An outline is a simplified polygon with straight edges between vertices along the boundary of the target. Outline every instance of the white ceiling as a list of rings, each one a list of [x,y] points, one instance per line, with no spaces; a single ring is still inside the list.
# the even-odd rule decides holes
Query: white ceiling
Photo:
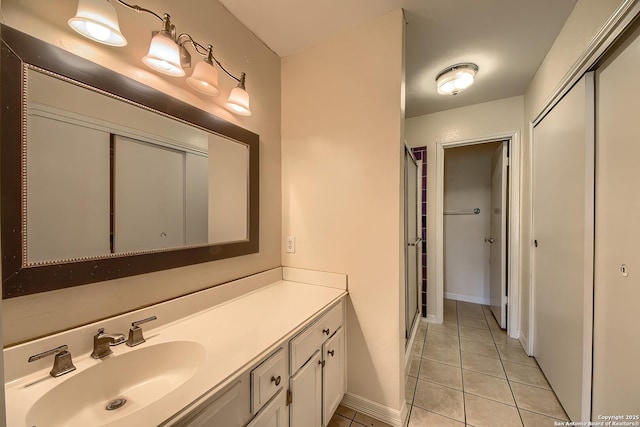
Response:
[[[523,94],[540,64],[578,0],[313,0],[220,0],[229,10],[275,52],[282,57],[294,54],[397,8],[404,8],[407,23],[406,34],[406,116],[412,117],[444,110]],[[474,62],[480,67],[475,85],[455,97],[438,95],[435,89],[435,76],[443,69],[458,62]]]

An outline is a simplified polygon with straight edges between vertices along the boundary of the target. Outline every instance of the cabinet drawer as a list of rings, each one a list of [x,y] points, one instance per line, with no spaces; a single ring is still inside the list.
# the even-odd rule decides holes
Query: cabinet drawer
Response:
[[[287,382],[285,360],[285,353],[283,349],[280,349],[251,371],[251,413],[255,414],[275,395],[277,391],[284,387]]]
[[[336,330],[342,326],[343,322],[343,301],[340,301],[337,305],[302,332],[290,341],[290,374],[295,373],[320,347],[325,340],[334,334]]]

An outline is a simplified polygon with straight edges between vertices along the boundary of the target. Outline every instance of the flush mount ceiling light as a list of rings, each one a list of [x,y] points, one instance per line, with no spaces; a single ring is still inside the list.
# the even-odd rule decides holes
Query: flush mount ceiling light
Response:
[[[438,93],[445,95],[456,95],[473,84],[475,76],[478,71],[478,65],[471,63],[461,63],[449,67],[443,70],[437,75],[436,80],[437,89]]]
[[[176,76],[185,76],[184,67],[191,67],[191,56],[186,47],[187,43],[203,58],[202,62],[197,63],[192,74],[187,80],[188,85],[195,90],[210,96],[217,96],[220,92],[218,85],[218,67],[237,82],[238,86],[232,89],[225,107],[234,113],[245,116],[250,116],[251,112],[249,108],[249,95],[245,89],[246,74],[242,72],[240,78],[236,77],[223,67],[213,54],[213,48],[210,44],[206,47],[196,41],[187,33],[177,34],[175,25],[171,23],[169,14],[160,15],[148,9],[143,8],[137,5],[131,5],[121,0],[112,0],[125,7],[139,13],[144,12],[152,15],[162,21],[162,27],[160,31],[152,32],[152,38],[147,55],[143,58],[143,62],[154,70],[167,75]],[[76,15],[68,21],[69,26],[82,35],[94,41],[113,46],[126,46],[127,41],[120,31],[116,11],[113,5],[107,0],[79,0]]]

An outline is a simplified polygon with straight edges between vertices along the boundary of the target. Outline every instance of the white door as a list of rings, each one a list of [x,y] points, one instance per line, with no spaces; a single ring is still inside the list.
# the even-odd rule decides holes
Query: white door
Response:
[[[290,406],[290,423],[291,427],[322,427],[322,365],[321,354],[318,349],[308,362],[293,375],[290,380],[292,399]]]
[[[533,153],[533,277],[533,298],[534,356],[570,418],[574,421],[588,420],[590,413],[592,326],[594,178],[593,75],[588,73],[560,101],[534,129],[532,145]]]
[[[492,311],[501,328],[506,329],[507,315],[507,286],[506,282],[507,216],[507,194],[508,142],[503,142],[497,149],[492,157],[491,204],[490,222],[491,234],[489,241],[491,245],[490,254],[490,303]]]
[[[640,30],[635,33],[596,74],[597,107],[596,199],[594,321],[593,385],[593,421],[597,420],[598,415],[617,414],[639,415],[640,397],[637,389],[640,382],[640,369],[637,361],[640,350],[640,328],[637,323],[640,301],[640,224],[637,217],[640,210],[640,169],[637,164],[640,157],[640,126],[635,101],[640,95],[640,82],[631,70],[636,70],[640,63]]]
[[[330,420],[341,401],[345,393],[345,373],[344,340],[344,331],[341,327],[334,335],[323,344],[323,355],[325,363],[323,370],[323,425],[328,426]]]
[[[405,242],[406,246],[405,253],[405,299],[406,303],[405,312],[405,338],[408,340],[415,321],[418,317],[419,313],[418,308],[419,284],[419,269],[420,265],[419,261],[421,238],[419,238],[418,193],[419,189],[418,182],[418,178],[419,170],[415,158],[409,150],[405,147]]]

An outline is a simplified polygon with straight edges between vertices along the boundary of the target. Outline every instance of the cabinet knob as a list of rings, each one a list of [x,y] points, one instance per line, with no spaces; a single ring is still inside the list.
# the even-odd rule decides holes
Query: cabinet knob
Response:
[[[318,361],[318,364],[322,366],[324,369],[325,363],[325,362],[323,359],[322,361]]]
[[[271,382],[274,382],[276,386],[280,386],[279,385],[281,381],[281,376],[277,376],[277,377],[272,376],[271,378]]]
[[[330,329],[328,328],[324,329],[323,328],[323,333],[325,333],[327,335],[331,334],[330,333]]]
[[[333,357],[334,357],[334,350],[328,350],[327,353]]]

